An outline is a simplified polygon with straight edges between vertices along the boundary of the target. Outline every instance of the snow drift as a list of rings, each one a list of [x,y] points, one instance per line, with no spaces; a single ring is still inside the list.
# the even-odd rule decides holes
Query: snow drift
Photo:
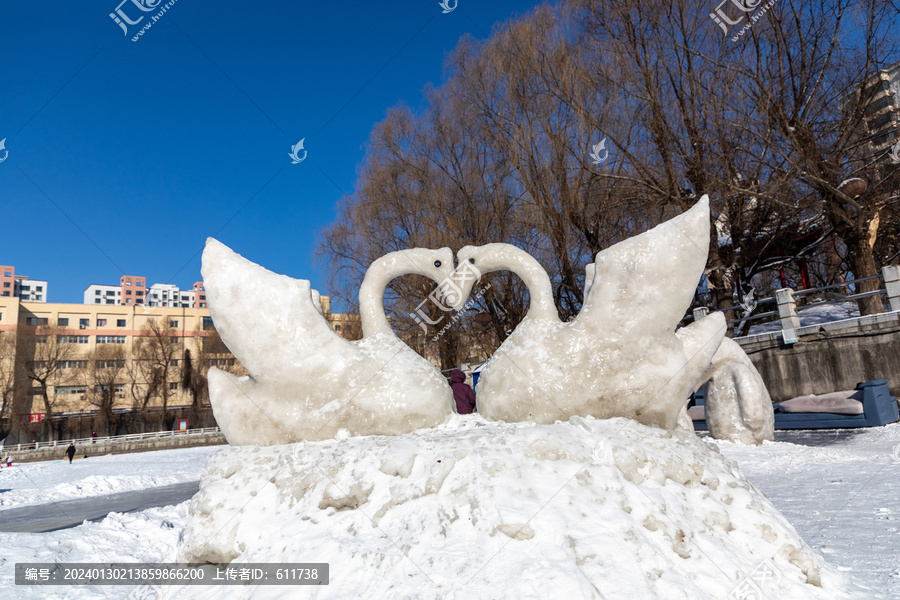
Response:
[[[455,416],[448,424],[399,436],[351,437],[270,447],[231,447],[215,454],[206,467],[176,559],[185,562],[329,562],[330,586],[290,588],[290,598],[494,599],[501,598],[576,598],[606,599],[661,598],[722,599],[736,597],[757,585],[765,598],[804,599],[850,598],[850,584],[811,550],[772,505],[717,449],[688,432],[669,432],[621,418],[602,420],[576,418],[550,425],[512,424]],[[279,586],[235,587],[167,588],[164,598],[280,598],[286,589]]]

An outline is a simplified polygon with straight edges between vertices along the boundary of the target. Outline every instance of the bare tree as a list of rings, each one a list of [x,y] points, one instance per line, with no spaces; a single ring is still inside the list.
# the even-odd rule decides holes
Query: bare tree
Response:
[[[40,326],[20,326],[18,330],[19,340],[18,340],[20,368],[25,380],[37,385],[44,412],[42,429],[47,440],[54,439],[52,420],[57,406],[65,399],[65,395],[55,393],[51,396],[49,390],[50,384],[61,385],[71,382],[72,378],[69,371],[65,367],[67,362],[76,359],[77,336],[63,335],[46,325]]]
[[[20,383],[16,370],[16,335],[11,332],[0,332],[0,439],[6,438],[15,426],[15,416],[12,411]]]
[[[768,13],[765,26],[752,28],[751,48],[734,67],[740,73],[752,110],[740,116],[756,139],[772,139],[774,147],[766,159],[779,164],[785,175],[797,183],[797,192],[845,243],[846,257],[856,279],[878,275],[875,248],[882,218],[896,213],[898,167],[885,169],[880,157],[872,155],[869,145],[877,131],[868,118],[883,81],[877,75],[884,66],[900,58],[895,42],[899,18],[893,0],[870,0],[862,4],[851,0],[831,0],[825,3],[808,0],[785,0]],[[845,194],[840,183],[855,176],[869,183],[864,193]],[[875,296],[859,300],[861,315],[883,311],[880,299]],[[877,281],[860,282],[858,291],[875,291]]]
[[[581,310],[584,265],[600,250],[668,219],[709,193],[713,217],[707,273],[719,308],[730,309],[753,284],[775,282],[766,270],[812,271],[825,280],[839,277],[846,266],[859,278],[876,273],[875,252],[889,257],[900,244],[878,236],[879,227],[898,232],[896,175],[852,167],[863,155],[867,80],[897,52],[887,41],[897,19],[893,0],[854,3],[849,0],[783,0],[750,29],[746,43],[731,43],[709,17],[710,8],[687,0],[669,2],[569,0],[555,7],[544,6],[499,28],[486,41],[463,40],[448,61],[450,79],[439,89],[425,89],[426,108],[418,112],[398,106],[374,129],[355,193],[343,200],[337,221],[325,232],[318,254],[328,263],[333,293],[352,307],[365,268],[379,255],[408,246],[451,247],[500,241],[517,245],[536,256],[552,279],[559,316],[565,319]],[[498,342],[523,317],[528,296],[520,281],[506,272],[487,277],[493,287],[477,301],[476,310],[487,314]],[[430,353],[417,324],[406,317],[426,298],[431,284],[411,276],[393,281],[385,298],[395,329],[422,353]],[[455,328],[436,339],[442,367],[457,364]],[[870,184],[867,196],[853,199],[838,189],[841,180],[864,173]],[[875,299],[862,301],[864,312],[874,310]],[[426,311],[430,323],[442,315]],[[460,319],[463,331],[472,324]]]
[[[97,408],[109,435],[116,435],[117,423],[113,410],[117,402],[119,385],[124,388],[125,360],[125,350],[123,346],[118,344],[98,344],[93,351],[85,356],[88,364],[82,372],[82,377],[86,386],[89,402]]]
[[[162,421],[164,428],[169,426],[168,404],[170,393],[170,378],[178,375],[177,370],[173,369],[173,362],[179,359],[183,350],[180,337],[173,330],[169,329],[164,319],[156,317],[148,319],[141,332],[133,341],[132,356],[127,372],[134,407],[140,420],[146,420],[148,408],[153,399],[158,399],[162,408]]]

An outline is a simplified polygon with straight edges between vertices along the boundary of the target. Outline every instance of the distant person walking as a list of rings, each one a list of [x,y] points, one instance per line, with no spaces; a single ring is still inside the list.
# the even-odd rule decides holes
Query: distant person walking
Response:
[[[476,404],[476,400],[475,395],[471,387],[465,383],[466,377],[464,373],[458,369],[454,369],[451,374],[451,387],[458,414],[470,414],[475,410]]]
[[[74,457],[76,451],[73,443],[70,443],[69,447],[67,448],[66,453],[69,459],[70,464],[71,464]]]
[[[95,431],[94,433],[93,430],[91,435],[92,439],[92,444],[95,444],[97,435]]]

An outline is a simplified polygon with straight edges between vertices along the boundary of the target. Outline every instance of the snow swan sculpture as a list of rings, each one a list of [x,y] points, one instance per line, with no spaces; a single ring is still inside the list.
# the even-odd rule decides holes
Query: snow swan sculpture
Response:
[[[587,281],[583,307],[573,322],[560,322],[547,273],[531,255],[509,244],[493,244],[462,248],[457,254],[461,267],[467,262],[481,273],[507,269],[520,276],[528,288],[531,301],[526,317],[497,350],[481,374],[477,391],[479,413],[488,420],[529,421],[545,424],[577,415],[600,418],[625,417],[672,431],[687,399],[720,345],[726,329],[723,315],[714,314],[676,332],[676,327],[689,306],[707,259],[710,226],[708,200],[705,195],[692,209],[654,228],[599,252],[592,266],[596,277]],[[467,296],[475,282],[464,283],[463,296]]]
[[[323,315],[316,290],[311,290],[310,282],[275,274],[241,257],[221,243],[209,237],[202,258],[202,272],[211,316],[223,341],[251,375],[240,378],[212,367],[208,374],[210,399],[216,419],[231,445],[272,445],[331,438],[341,428],[353,435],[397,435],[440,424],[452,413],[452,392],[438,370],[395,336],[383,311],[384,289],[393,278],[412,272],[442,282],[454,273],[452,250],[411,249],[390,253],[371,263],[359,292],[363,340],[349,342],[333,331]]]
[[[708,382],[705,409],[705,416],[710,435],[715,439],[722,439],[747,444],[762,444],[765,440],[774,441],[774,414],[773,405],[765,384],[756,368],[738,343],[726,337],[713,357],[711,364],[701,378],[701,382]]]

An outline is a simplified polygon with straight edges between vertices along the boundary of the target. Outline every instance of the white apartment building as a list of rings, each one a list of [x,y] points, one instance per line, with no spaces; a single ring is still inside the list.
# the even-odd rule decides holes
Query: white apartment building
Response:
[[[15,275],[15,266],[7,265],[0,265],[0,297],[12,298],[17,296],[21,301],[30,302],[47,302],[48,294],[47,295],[48,285],[48,281],[30,280],[27,276]]]
[[[191,290],[182,290],[172,284],[154,284],[148,289],[147,304],[151,306],[173,307],[190,308],[207,308],[205,289],[202,282],[196,282]]]
[[[48,281],[31,280],[26,276],[15,276],[14,296],[19,297],[22,302],[47,302]]]
[[[84,304],[115,305],[121,305],[121,290],[120,286],[101,285],[94,284],[89,286],[84,293]]]
[[[156,307],[196,308],[207,308],[205,289],[202,282],[195,282],[191,290],[181,290],[175,284],[154,284],[148,288],[144,277],[132,276],[122,276],[119,286],[94,284],[90,285],[84,292],[84,304],[103,305],[142,305]]]
[[[173,307],[180,306],[179,295],[180,291],[177,285],[171,284],[160,284],[156,283],[149,287],[146,304],[150,306]]]

